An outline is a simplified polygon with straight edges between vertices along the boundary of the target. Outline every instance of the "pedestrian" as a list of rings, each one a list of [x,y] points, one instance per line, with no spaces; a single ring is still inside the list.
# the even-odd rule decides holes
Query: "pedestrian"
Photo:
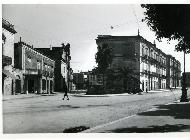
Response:
[[[146,86],[146,93],[148,93],[148,90]]]
[[[66,96],[68,101],[69,99],[67,92],[68,89],[67,88],[66,82],[64,82],[63,86],[65,94],[64,93],[63,101]]]

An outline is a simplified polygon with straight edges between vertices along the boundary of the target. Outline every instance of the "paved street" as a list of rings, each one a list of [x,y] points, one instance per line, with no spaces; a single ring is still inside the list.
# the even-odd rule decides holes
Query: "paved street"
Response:
[[[160,92],[146,93],[142,95],[134,95],[98,97],[84,97],[70,96],[70,100],[62,100],[63,94],[57,94],[53,96],[38,96],[30,98],[3,100],[3,129],[4,133],[62,133],[66,129],[73,127],[84,126],[92,128],[96,126],[111,122],[119,119],[139,113],[147,110],[152,108],[156,105],[162,105],[167,103],[172,102],[180,98],[181,94],[181,90],[176,90],[172,92]],[[190,90],[188,90],[188,97],[190,94]]]

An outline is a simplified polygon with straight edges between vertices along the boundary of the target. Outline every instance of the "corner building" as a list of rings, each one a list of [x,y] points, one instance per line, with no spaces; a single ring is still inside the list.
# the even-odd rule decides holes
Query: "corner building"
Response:
[[[18,85],[17,89],[21,88],[20,89],[20,92],[25,94],[32,93],[39,93],[39,94],[43,93],[47,93],[49,94],[53,92],[54,90],[54,73],[55,61],[44,55],[39,52],[33,48],[33,46],[27,44],[21,41],[17,43],[15,43],[15,68],[22,73],[22,77],[20,79],[20,84],[16,84]]]
[[[139,88],[143,90],[143,91],[147,91],[159,89],[166,89],[167,85],[166,78],[167,71],[168,69],[166,63],[167,55],[163,52],[160,49],[156,48],[156,44],[154,44],[148,41],[141,36],[137,35],[138,36],[117,36],[103,35],[99,35],[97,39],[96,40],[97,45],[102,46],[104,45],[102,44],[108,44],[108,46],[112,48],[113,58],[113,60],[110,66],[111,69],[117,69],[121,67],[127,67],[132,68],[135,73],[137,74],[136,78],[140,80],[141,83],[127,83],[130,89],[131,88]]]

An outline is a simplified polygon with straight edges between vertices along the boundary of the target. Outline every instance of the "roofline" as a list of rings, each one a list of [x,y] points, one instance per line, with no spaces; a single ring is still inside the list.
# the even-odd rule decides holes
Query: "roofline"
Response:
[[[17,33],[15,29],[14,30],[14,25],[12,24],[8,21],[2,18],[2,28],[3,28],[14,34]]]

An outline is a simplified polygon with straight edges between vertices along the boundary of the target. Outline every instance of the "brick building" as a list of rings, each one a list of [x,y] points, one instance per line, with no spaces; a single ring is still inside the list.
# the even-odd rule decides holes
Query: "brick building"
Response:
[[[6,95],[16,94],[15,93],[15,80],[20,78],[17,75],[16,77],[16,73],[14,69],[14,36],[16,33],[15,28],[14,30],[14,25],[13,25],[6,20],[4,19],[2,19],[2,93]]]
[[[116,70],[122,67],[130,68],[136,73],[135,77],[139,80],[140,80],[140,83],[136,83],[133,81],[124,84],[124,80],[120,80],[122,85],[127,84],[128,89],[135,88],[139,88],[145,91],[160,89],[165,89],[166,87],[166,75],[167,67],[166,63],[167,55],[159,49],[157,48],[155,42],[154,44],[148,41],[142,37],[138,35],[136,36],[116,36],[104,35],[100,35],[96,40],[97,45],[101,47],[104,45],[102,44],[107,44],[112,50],[113,59],[111,65],[110,64],[110,69]]]
[[[73,80],[72,74],[73,72],[70,66],[70,62],[71,58],[70,53],[70,44],[64,45],[63,43],[61,47],[39,48],[34,48],[37,50],[43,54],[44,54],[51,58],[55,60],[55,76],[54,74],[55,82],[55,91],[58,92],[64,91],[63,83],[66,82],[69,92],[72,88],[72,78]]]
[[[38,94],[45,93],[52,93],[54,89],[54,75],[55,61],[52,59],[42,54],[38,51],[33,48],[34,47],[25,43],[20,40],[20,42],[16,43],[15,42],[15,47],[14,51],[15,55],[15,69],[19,72],[21,73],[20,80],[17,80],[16,85],[16,92],[24,93],[28,94],[29,93],[40,93]]]

